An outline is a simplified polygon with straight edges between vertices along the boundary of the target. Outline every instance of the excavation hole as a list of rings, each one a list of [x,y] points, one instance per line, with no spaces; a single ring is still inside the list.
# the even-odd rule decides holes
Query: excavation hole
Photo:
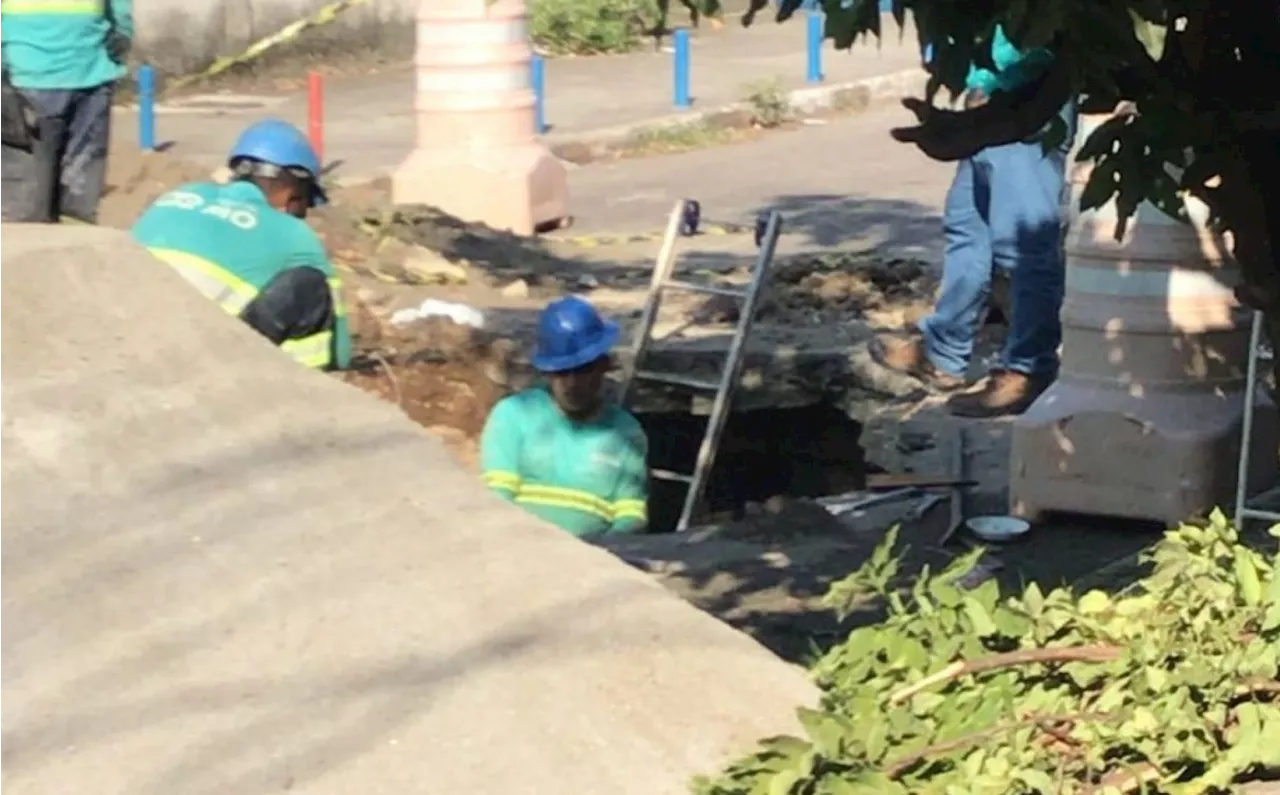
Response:
[[[706,492],[703,511],[694,524],[737,520],[758,509],[764,510],[782,498],[821,497],[865,488],[866,475],[882,471],[867,463],[860,442],[862,426],[832,405],[819,404],[797,408],[775,408],[746,411],[731,415],[722,438]],[[649,438],[649,467],[691,474],[706,426],[706,417],[680,413],[648,413],[637,415]],[[651,532],[669,532],[675,530],[686,493],[685,485],[655,478],[650,484],[649,523]]]

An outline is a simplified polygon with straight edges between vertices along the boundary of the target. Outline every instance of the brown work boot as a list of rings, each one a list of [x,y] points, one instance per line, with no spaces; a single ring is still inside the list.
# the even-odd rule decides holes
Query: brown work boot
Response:
[[[917,378],[926,385],[938,391],[952,391],[964,385],[964,379],[942,371],[932,364],[925,352],[925,344],[922,336],[918,333],[908,335],[896,334],[881,334],[873,338],[869,346],[869,352],[873,360],[885,368]]]
[[[947,409],[955,416],[970,418],[992,418],[1004,416],[1020,415],[1051,385],[1052,379],[1041,376],[1032,376],[1008,370],[993,370],[975,390],[951,396],[947,402]]]

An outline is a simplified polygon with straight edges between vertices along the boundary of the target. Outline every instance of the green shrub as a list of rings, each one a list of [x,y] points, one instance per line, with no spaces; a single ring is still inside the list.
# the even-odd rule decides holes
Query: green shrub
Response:
[[[815,673],[825,695],[819,709],[799,712],[807,736],[767,739],[759,752],[730,766],[719,778],[696,781],[695,790],[714,795],[844,795],[1084,793],[1206,793],[1231,791],[1238,784],[1280,768],[1280,555],[1262,556],[1240,543],[1231,525],[1217,513],[1205,526],[1187,525],[1168,533],[1149,555],[1153,573],[1116,596],[1095,590],[1078,596],[1063,588],[1044,595],[1033,583],[1020,598],[1001,600],[994,580],[969,589],[959,582],[980,554],[968,555],[935,577],[924,572],[909,589],[902,589],[891,538],[864,568],[835,587],[827,598],[844,611],[882,602],[888,616],[882,623],[857,629],[816,664]]]
[[[643,43],[645,31],[653,29],[660,17],[659,0],[531,0],[531,36],[536,46],[553,54],[576,54],[580,55],[625,52],[635,49]]]
[[[774,78],[748,84],[745,89],[744,100],[750,106],[754,124],[764,128],[776,128],[791,118],[792,112],[788,94],[780,79]]]

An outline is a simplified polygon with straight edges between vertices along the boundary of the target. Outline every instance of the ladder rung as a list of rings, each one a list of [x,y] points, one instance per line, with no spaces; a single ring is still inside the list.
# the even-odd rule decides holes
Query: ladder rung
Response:
[[[653,469],[650,473],[652,477],[662,480],[667,480],[680,482],[688,484],[692,484],[693,480],[692,476],[686,475],[669,470]]]
[[[669,280],[660,285],[664,289],[670,289],[728,297],[739,299],[745,298],[745,291],[737,288],[727,287],[676,280]]]
[[[639,379],[671,385],[681,386],[693,389],[708,391],[717,391],[721,387],[718,382],[689,378],[683,376],[641,370],[635,372],[634,377]]]

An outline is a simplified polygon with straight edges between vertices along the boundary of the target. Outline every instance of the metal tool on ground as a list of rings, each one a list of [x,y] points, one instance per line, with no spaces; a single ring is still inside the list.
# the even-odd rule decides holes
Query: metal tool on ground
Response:
[[[883,473],[867,476],[867,489],[871,491],[879,491],[902,488],[910,486],[922,489],[944,488],[951,489],[969,488],[978,485],[978,480],[959,480],[945,476],[911,473]]]
[[[634,382],[641,380],[703,392],[714,392],[714,399],[693,472],[688,474],[654,469],[651,474],[655,478],[680,482],[687,485],[685,501],[676,527],[677,532],[687,530],[704,493],[740,377],[748,339],[761,293],[768,280],[782,223],[780,213],[770,212],[752,274],[745,288],[706,284],[675,279],[676,243],[685,219],[687,200],[679,200],[672,210],[656,262],[645,304],[636,333],[632,355],[623,373],[622,384],[623,403],[627,405]],[[639,369],[650,344],[664,292],[672,290],[738,299],[741,303],[741,308],[719,380],[703,379]]]
[[[881,505],[895,502],[919,496],[922,490],[913,486],[900,488],[893,491],[870,495],[847,501],[848,494],[842,497],[818,499],[818,503],[834,516],[838,516],[855,511],[864,510]]]
[[[915,505],[910,508],[903,518],[903,520],[912,522],[921,520],[925,516],[937,505],[948,499],[947,495],[935,494],[925,494]]]

